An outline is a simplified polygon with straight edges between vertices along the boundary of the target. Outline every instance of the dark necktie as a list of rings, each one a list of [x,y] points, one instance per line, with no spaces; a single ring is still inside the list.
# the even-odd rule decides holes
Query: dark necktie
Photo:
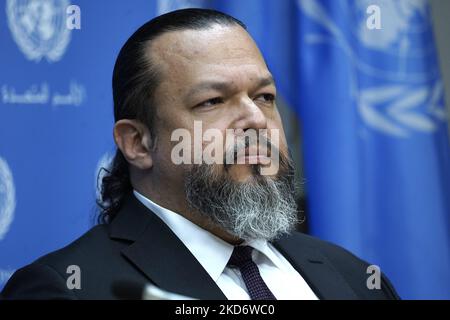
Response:
[[[252,257],[252,252],[253,248],[248,246],[236,246],[233,251],[232,255],[228,263],[228,266],[232,267],[237,267],[240,271],[243,279],[246,286],[251,299],[254,300],[276,300],[276,299],[263,280],[258,269],[257,265],[253,262]]]

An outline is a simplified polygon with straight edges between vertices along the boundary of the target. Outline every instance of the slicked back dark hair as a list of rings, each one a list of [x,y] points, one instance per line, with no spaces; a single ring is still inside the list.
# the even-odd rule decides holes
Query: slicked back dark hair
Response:
[[[154,94],[162,75],[159,73],[157,61],[152,61],[151,48],[152,41],[163,34],[173,31],[190,30],[204,30],[214,25],[246,27],[242,22],[226,14],[213,10],[192,8],[174,11],[159,16],[142,25],[126,42],[120,51],[115,64],[112,83],[114,106],[114,117],[116,122],[122,119],[135,119],[148,126],[150,133],[154,138],[155,132],[153,124],[155,111],[155,103]],[[125,197],[132,192],[128,163],[119,149],[117,149],[115,156],[109,168],[103,168],[106,172],[101,181],[101,195],[97,202],[100,211],[97,223],[107,223],[112,221],[122,206]]]

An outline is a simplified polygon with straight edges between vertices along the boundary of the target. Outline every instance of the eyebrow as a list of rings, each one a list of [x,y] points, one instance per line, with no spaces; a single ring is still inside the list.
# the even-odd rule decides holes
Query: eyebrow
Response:
[[[220,91],[224,92],[232,90],[233,85],[228,82],[220,81],[205,81],[198,84],[189,91],[186,96],[187,98],[191,98],[195,95],[205,90],[213,90]],[[271,76],[259,78],[254,81],[255,82],[254,89],[256,90],[266,86],[273,85],[275,84],[272,74]]]

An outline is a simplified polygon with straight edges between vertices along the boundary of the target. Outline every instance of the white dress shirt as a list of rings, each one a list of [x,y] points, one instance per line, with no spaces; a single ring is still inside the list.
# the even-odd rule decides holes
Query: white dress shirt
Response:
[[[250,298],[243,280],[238,269],[228,267],[227,264],[232,254],[234,246],[217,237],[208,231],[198,226],[189,220],[174,212],[160,206],[134,190],[135,197],[161,219],[183,243],[215,282],[227,298],[231,300],[249,300]],[[317,300],[317,297],[303,278],[282,255],[278,250],[265,240],[253,240],[242,244],[253,247],[253,260],[258,266],[261,276],[268,287],[278,300]]]

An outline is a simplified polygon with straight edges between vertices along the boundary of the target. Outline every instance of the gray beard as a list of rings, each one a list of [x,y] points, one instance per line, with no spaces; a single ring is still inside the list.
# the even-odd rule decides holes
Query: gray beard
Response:
[[[261,239],[272,241],[294,230],[298,222],[297,211],[295,177],[292,163],[289,159],[283,158],[284,168],[280,167],[280,171],[276,177],[263,176],[259,174],[259,165],[252,165],[254,176],[247,182],[237,182],[232,180],[227,173],[216,174],[212,165],[203,164],[192,167],[185,180],[186,198],[192,209],[215,225],[220,227],[232,235],[244,240]]]

